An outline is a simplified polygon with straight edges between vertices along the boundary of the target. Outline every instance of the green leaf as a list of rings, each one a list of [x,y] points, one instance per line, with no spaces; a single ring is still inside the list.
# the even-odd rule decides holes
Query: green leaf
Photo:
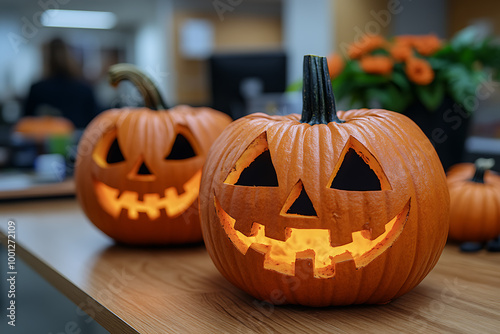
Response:
[[[444,73],[445,78],[451,95],[454,101],[458,103],[463,104],[466,99],[471,96],[474,96],[477,88],[480,81],[480,77],[478,71],[474,72],[468,69],[462,65],[451,65]]]
[[[460,57],[459,61],[462,65],[467,67],[470,68],[476,59],[476,56],[473,50],[471,49],[462,49],[464,50],[460,53]]]
[[[439,58],[446,58],[453,54],[455,52],[453,48],[450,44],[447,44],[445,45],[432,56],[434,57],[429,59]]]
[[[450,43],[451,47],[457,50],[463,48],[469,47],[473,45],[477,45],[478,41],[483,40],[485,36],[482,36],[482,30],[476,26],[470,26],[465,28],[460,31],[451,39]]]
[[[351,64],[352,76],[351,80],[354,80],[356,85],[363,86],[377,85],[389,82],[390,78],[389,76],[385,76],[372,74],[367,73],[362,70],[358,62],[352,62]]]
[[[434,70],[440,70],[448,67],[449,65],[450,67],[450,61],[448,60],[437,58],[429,58],[427,59],[431,66]]]
[[[407,77],[403,73],[396,71],[395,70],[392,74],[392,78],[391,78],[394,84],[405,94],[409,94],[411,87],[410,83]]]
[[[421,85],[416,86],[416,94],[418,98],[426,108],[430,111],[435,111],[442,103],[444,98],[445,90],[444,84],[438,81],[426,86],[419,86]]]
[[[349,96],[354,87],[353,82],[354,81],[350,80],[348,75],[342,75],[341,73],[341,75],[332,81],[332,89],[334,94],[336,98],[341,99],[342,99]]]
[[[397,112],[403,112],[408,106],[411,102],[412,98],[410,94],[403,94],[395,85],[389,85],[383,88],[373,88],[367,89],[367,95],[369,100],[378,102],[383,109],[385,109]]]
[[[389,82],[389,78],[385,76],[369,74],[365,73],[361,73],[356,76],[355,80],[357,84],[366,86],[373,85],[377,85]]]
[[[303,80],[301,79],[294,82],[287,87],[285,92],[294,92],[302,90],[303,82]]]

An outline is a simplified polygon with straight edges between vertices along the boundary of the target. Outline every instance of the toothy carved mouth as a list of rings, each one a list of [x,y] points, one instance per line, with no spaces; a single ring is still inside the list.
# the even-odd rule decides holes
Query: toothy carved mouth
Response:
[[[185,192],[179,195],[175,187],[166,188],[163,194],[155,193],[148,193],[143,195],[143,201],[139,200],[137,192],[131,191],[124,191],[114,188],[94,179],[94,187],[97,198],[100,205],[106,212],[116,219],[126,210],[129,219],[138,219],[140,211],[146,213],[150,220],[154,220],[160,217],[164,209],[167,216],[171,218],[178,216],[188,209],[194,202],[198,196],[198,191],[201,179],[201,169],[189,180],[184,185]]]
[[[242,254],[246,254],[249,248],[264,254],[264,269],[273,270],[286,275],[295,276],[295,264],[297,259],[305,254],[310,257],[314,265],[314,278],[329,278],[335,276],[335,265],[341,262],[354,261],[356,268],[364,267],[386,251],[398,238],[402,232],[409,215],[410,205],[410,199],[399,213],[385,225],[385,232],[373,240],[369,240],[369,233],[362,231],[352,233],[352,242],[336,247],[330,245],[329,229],[305,229],[287,228],[288,240],[282,241],[265,237],[265,226],[255,222],[252,227],[252,233],[248,237],[234,228],[236,221],[222,208],[218,199],[214,196],[215,207],[222,226],[224,230],[234,245]]]

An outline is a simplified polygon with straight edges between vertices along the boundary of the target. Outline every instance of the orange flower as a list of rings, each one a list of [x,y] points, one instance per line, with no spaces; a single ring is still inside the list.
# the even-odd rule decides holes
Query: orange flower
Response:
[[[360,41],[351,44],[348,49],[348,54],[351,59],[356,59],[360,58],[364,55],[378,48],[382,48],[385,46],[386,42],[384,38],[378,35],[364,35]]]
[[[403,62],[410,58],[412,55],[412,51],[411,47],[405,44],[396,44],[391,48],[390,52],[392,56],[395,60],[399,62]]]
[[[334,53],[327,57],[327,59],[330,76],[333,79],[339,75],[342,71],[344,69],[345,63],[343,59],[339,54],[335,53]]]
[[[434,79],[435,74],[428,61],[421,59],[412,57],[407,60],[406,64],[406,68],[405,70],[408,77],[411,81],[419,85],[427,85],[431,83]]]
[[[415,49],[422,55],[427,56],[429,56],[433,54],[441,48],[441,42],[439,38],[435,35],[433,34],[429,34],[431,35],[419,36],[419,37],[415,39],[414,44]]]
[[[360,65],[363,70],[367,73],[376,74],[386,75],[391,73],[393,68],[393,61],[389,57],[381,55],[375,55],[373,56],[364,56],[360,61]]]

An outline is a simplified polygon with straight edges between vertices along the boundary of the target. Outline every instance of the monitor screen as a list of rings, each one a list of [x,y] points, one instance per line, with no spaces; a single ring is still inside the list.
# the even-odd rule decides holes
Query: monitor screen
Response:
[[[229,114],[234,120],[248,114],[248,101],[265,93],[282,93],[285,91],[287,82],[286,77],[287,68],[286,63],[286,55],[282,52],[268,52],[264,53],[248,53],[216,54],[211,57],[210,61],[212,104],[213,108]]]

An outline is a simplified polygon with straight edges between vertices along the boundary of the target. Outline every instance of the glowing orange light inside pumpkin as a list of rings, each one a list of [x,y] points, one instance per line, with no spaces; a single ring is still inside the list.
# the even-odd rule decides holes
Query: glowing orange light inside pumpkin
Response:
[[[264,268],[288,275],[295,275],[295,261],[298,254],[308,250],[314,252],[314,276],[318,278],[327,278],[335,275],[334,269],[335,263],[352,259],[355,263],[357,268],[365,266],[378,256],[384,252],[394,243],[401,233],[406,222],[410,207],[410,200],[405,206],[402,211],[385,225],[385,232],[372,241],[367,231],[359,231],[352,233],[352,242],[338,247],[330,247],[329,229],[305,229],[287,228],[287,240],[283,241],[272,239],[265,236],[265,226],[257,223],[253,223],[251,236],[246,236],[234,228],[236,221],[224,210],[215,196],[215,206],[221,223],[225,231],[234,245],[243,255],[251,248],[265,254]]]
[[[160,209],[165,209],[168,217],[175,217],[181,214],[189,208],[198,197],[200,181],[201,181],[201,169],[190,179],[184,185],[185,192],[179,195],[175,187],[165,188],[164,197],[160,198],[160,194],[156,193],[152,193],[144,194],[143,201],[138,201],[138,193],[126,190],[118,197],[120,190],[112,187],[94,179],[94,185],[98,200],[107,213],[117,219],[123,209],[127,209],[129,218],[133,219],[137,219],[140,212],[145,212],[151,220],[157,219],[160,215]]]

